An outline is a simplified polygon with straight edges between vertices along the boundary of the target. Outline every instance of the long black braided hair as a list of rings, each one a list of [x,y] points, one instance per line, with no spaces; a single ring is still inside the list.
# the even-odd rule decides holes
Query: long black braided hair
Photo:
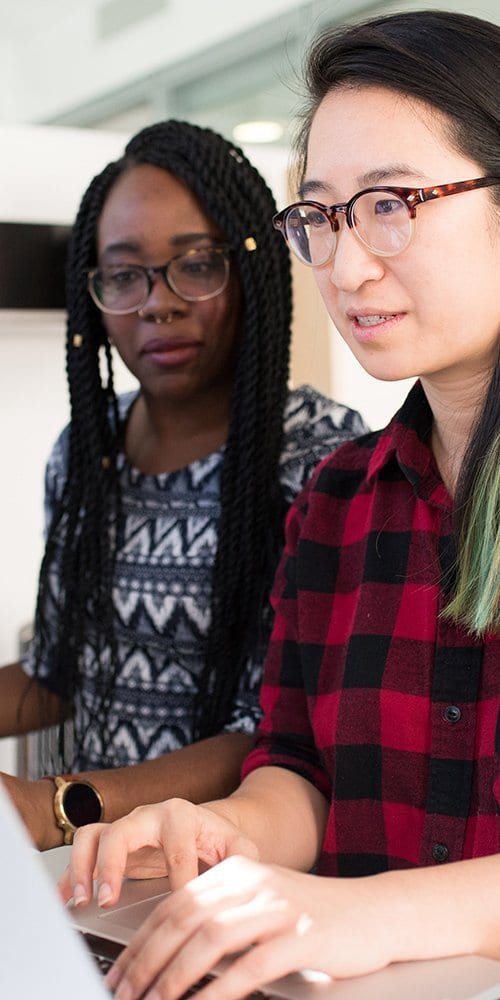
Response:
[[[59,692],[71,704],[86,672],[81,659],[89,656],[89,635],[98,692],[98,709],[88,728],[97,727],[104,750],[103,766],[112,761],[107,714],[114,687],[117,658],[112,595],[115,554],[121,538],[122,514],[116,460],[119,443],[119,422],[110,349],[100,313],[87,292],[85,271],[96,263],[96,227],[106,199],[117,178],[137,164],[152,164],[177,176],[191,189],[233,250],[232,263],[237,269],[242,293],[242,329],[234,383],[230,421],[221,475],[221,500],[217,550],[212,577],[211,618],[193,723],[194,739],[217,734],[227,719],[242,670],[257,641],[263,605],[270,587],[283,536],[284,503],[279,480],[279,462],[289,367],[291,288],[289,256],[285,243],[274,234],[270,220],[276,209],[270,189],[242,152],[212,130],[173,120],[146,127],[129,141],[122,159],[107,166],[92,182],[83,197],[72,233],[67,270],[67,298],[68,312],[66,353],[71,412],[67,479],[50,527],[40,574],[34,637],[35,672],[49,644],[53,650],[54,601],[58,605],[54,674]],[[55,559],[59,581],[55,595],[52,574]],[[85,734],[76,733],[76,753]]]

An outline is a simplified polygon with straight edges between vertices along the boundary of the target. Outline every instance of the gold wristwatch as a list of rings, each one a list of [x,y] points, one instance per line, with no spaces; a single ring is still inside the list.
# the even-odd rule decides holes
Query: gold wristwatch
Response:
[[[104,817],[104,804],[102,796],[92,783],[86,780],[75,778],[65,778],[61,776],[47,776],[48,779],[54,781],[56,787],[53,802],[54,813],[57,826],[63,831],[63,841],[65,845],[71,845],[76,831],[79,827],[102,821]]]

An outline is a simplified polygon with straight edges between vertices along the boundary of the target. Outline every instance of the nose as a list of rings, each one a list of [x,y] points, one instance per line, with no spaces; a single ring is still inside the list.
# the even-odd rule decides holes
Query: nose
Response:
[[[356,291],[367,281],[378,281],[385,275],[386,263],[385,259],[373,253],[363,245],[344,219],[337,233],[337,242],[335,252],[329,266],[329,280],[341,291],[352,293]]]
[[[163,270],[156,270],[150,276],[150,282],[151,288],[147,300],[140,310],[144,318],[162,316],[167,313],[174,314],[183,314],[187,309],[189,304],[179,297],[171,287],[167,280],[166,272]]]

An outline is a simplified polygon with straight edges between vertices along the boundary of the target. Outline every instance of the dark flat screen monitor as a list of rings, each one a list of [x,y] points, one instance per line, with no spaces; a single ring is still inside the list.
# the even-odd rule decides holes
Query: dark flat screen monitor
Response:
[[[65,265],[71,227],[63,225],[5,222],[0,222],[0,309],[65,309]]]

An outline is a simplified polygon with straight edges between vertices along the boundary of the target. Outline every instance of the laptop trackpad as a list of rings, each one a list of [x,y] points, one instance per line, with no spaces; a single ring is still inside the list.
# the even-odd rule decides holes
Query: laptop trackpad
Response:
[[[158,903],[170,893],[167,892],[160,895],[154,896],[135,903],[123,906],[115,906],[112,911],[104,912],[100,911],[99,918],[105,922],[108,920],[125,928],[136,930],[149,915]]]

